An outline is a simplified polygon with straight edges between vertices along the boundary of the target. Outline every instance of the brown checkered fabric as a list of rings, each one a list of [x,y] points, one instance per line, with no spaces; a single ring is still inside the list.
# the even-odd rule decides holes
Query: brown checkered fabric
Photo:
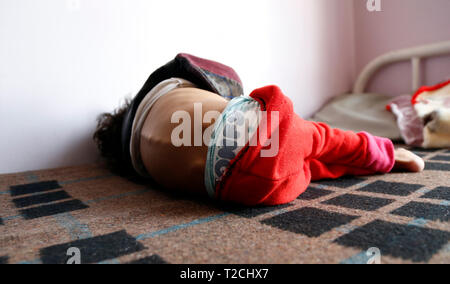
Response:
[[[427,160],[427,170],[420,174],[396,173],[379,176],[348,178],[311,184],[306,193],[290,204],[276,207],[246,208],[217,204],[207,199],[199,199],[168,193],[154,185],[134,183],[113,175],[100,165],[92,165],[5,175],[0,176],[0,263],[65,263],[68,259],[67,250],[72,247],[80,249],[82,263],[368,263],[367,249],[374,247],[379,248],[382,263],[450,263],[450,150],[433,151],[417,152]]]

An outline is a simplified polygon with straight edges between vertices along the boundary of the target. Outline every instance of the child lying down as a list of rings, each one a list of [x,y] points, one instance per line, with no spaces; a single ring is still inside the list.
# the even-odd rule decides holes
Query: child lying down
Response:
[[[175,59],[153,73],[140,92],[132,101],[113,113],[100,115],[94,138],[102,154],[112,167],[124,175],[137,175],[144,178],[150,178],[169,190],[179,190],[197,194],[204,194],[221,201],[237,203],[249,206],[264,205],[277,205],[291,202],[304,192],[311,181],[337,178],[347,175],[365,175],[389,173],[394,170],[400,171],[421,172],[424,168],[424,160],[405,149],[395,149],[391,141],[365,132],[357,133],[331,128],[325,124],[306,121],[294,113],[292,103],[277,86],[269,86],[255,90],[248,96],[243,96],[240,79],[231,68],[219,63],[180,53]]]

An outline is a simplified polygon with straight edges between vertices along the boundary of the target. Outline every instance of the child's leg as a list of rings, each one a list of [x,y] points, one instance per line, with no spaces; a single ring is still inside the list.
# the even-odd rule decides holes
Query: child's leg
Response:
[[[394,157],[394,147],[390,140],[373,136],[367,133],[357,133],[333,129],[325,124],[306,121],[294,113],[292,103],[277,86],[269,86],[252,91],[251,97],[258,101],[267,113],[268,118],[272,118],[272,114],[278,114],[278,123],[273,127],[271,122],[267,121],[267,127],[270,131],[272,141],[278,150],[274,156],[262,156],[263,145],[245,147],[235,159],[225,175],[221,179],[216,189],[216,197],[221,200],[234,202],[247,205],[276,205],[290,202],[295,199],[306,190],[311,180],[316,180],[326,178],[337,178],[344,175],[360,175],[390,172],[395,162]],[[260,125],[259,132],[265,132],[267,129]]]
[[[312,180],[316,180],[328,178],[337,178],[346,175],[366,175],[378,173],[386,173],[391,171],[395,162],[393,143],[388,139],[373,136],[365,132],[357,133],[338,129],[334,129],[323,123],[317,123],[304,121],[304,126],[311,132],[312,138],[312,150],[308,158],[310,166]]]

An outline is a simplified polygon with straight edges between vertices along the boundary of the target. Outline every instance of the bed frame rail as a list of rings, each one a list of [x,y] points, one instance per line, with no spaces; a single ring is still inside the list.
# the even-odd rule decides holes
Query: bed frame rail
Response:
[[[425,58],[446,55],[450,55],[450,40],[442,42],[399,50],[387,53],[373,60],[363,69],[354,85],[353,93],[363,93],[371,77],[381,68],[387,65],[404,61],[411,61],[412,67],[412,92],[414,93],[421,85],[421,60]]]

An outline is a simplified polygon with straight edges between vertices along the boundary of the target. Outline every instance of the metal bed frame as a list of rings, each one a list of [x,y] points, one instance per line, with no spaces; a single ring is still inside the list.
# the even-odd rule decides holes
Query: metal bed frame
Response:
[[[368,82],[373,75],[382,67],[395,63],[405,61],[411,61],[412,67],[412,94],[421,87],[421,60],[426,58],[446,55],[450,55],[450,40],[442,42],[410,48],[389,52],[376,58],[367,65],[360,74],[357,79],[354,86],[353,91],[354,94],[364,93]]]

